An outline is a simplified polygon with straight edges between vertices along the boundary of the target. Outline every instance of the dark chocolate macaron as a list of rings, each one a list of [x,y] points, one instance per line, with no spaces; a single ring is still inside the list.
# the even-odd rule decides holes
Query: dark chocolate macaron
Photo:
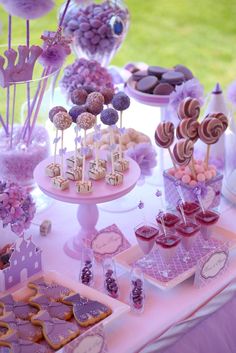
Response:
[[[183,73],[170,70],[162,75],[162,81],[174,85],[180,84],[184,81],[184,77]]]
[[[149,66],[148,69],[148,73],[149,75],[153,75],[157,77],[159,78],[157,79],[161,79],[163,74],[167,72],[168,70],[168,69],[158,66]]]
[[[193,78],[194,77],[192,72],[185,66],[183,65],[176,65],[174,68],[174,69],[176,72],[180,72],[184,75],[185,79],[185,80],[189,80]]]
[[[135,72],[132,74],[132,77],[133,81],[138,81],[143,78],[147,76],[148,74],[146,70],[139,70]]]
[[[152,92],[154,88],[158,83],[158,81],[157,77],[149,75],[150,76],[147,76],[138,81],[136,87],[137,90],[146,93],[152,93]]]
[[[174,91],[174,87],[168,83],[160,83],[154,88],[153,93],[155,95],[168,95],[172,92]]]

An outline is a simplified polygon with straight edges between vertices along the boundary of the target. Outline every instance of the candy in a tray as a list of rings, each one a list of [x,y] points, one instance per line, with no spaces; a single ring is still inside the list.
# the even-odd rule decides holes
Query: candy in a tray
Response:
[[[63,176],[58,176],[53,178],[52,179],[52,183],[53,187],[54,187],[61,190],[65,190],[69,188],[69,180],[62,177]]]
[[[66,171],[66,177],[70,180],[74,181],[78,181],[82,179],[82,168],[80,167],[76,167],[78,168],[71,168]]]
[[[101,167],[96,168],[96,166],[94,167],[89,169],[89,178],[93,179],[94,180],[99,180],[104,178],[106,174],[106,169],[105,169]]]
[[[74,168],[75,164],[75,156],[71,156],[66,159],[66,164],[68,168]],[[82,157],[77,157],[76,160],[77,167],[83,166],[82,165]]]
[[[52,224],[50,220],[44,220],[40,225],[40,235],[45,236],[50,233],[52,228]]]
[[[129,161],[125,159],[120,159],[122,160],[117,160],[114,165],[115,171],[121,172],[125,171],[129,169]]]
[[[88,193],[92,192],[92,183],[89,179],[88,181],[78,181],[77,184],[77,192],[80,193]]]
[[[107,161],[103,159],[98,159],[98,167],[101,167],[105,169],[107,168]],[[92,169],[96,167],[96,160],[91,160],[89,163],[89,169]]]
[[[45,171],[46,175],[50,177],[56,177],[60,175],[60,165],[57,163],[51,163],[46,167]]]
[[[114,186],[118,185],[123,183],[123,174],[119,172],[116,172],[112,173],[106,174],[105,181],[106,179],[106,183],[111,185]]]

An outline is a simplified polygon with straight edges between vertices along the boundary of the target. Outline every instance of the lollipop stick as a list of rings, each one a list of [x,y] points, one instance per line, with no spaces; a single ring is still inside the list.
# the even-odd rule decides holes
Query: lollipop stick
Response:
[[[64,154],[63,150],[64,144],[64,132],[62,129],[61,134],[61,175],[63,178],[64,174]]]
[[[207,151],[205,160],[206,164],[207,169],[208,167],[209,162],[210,150],[210,145],[207,145]]]
[[[85,153],[86,145],[86,130],[84,130],[84,151],[83,155],[82,168],[82,183],[84,183],[85,179],[85,163],[86,161],[85,157],[86,157]]]
[[[184,211],[182,202],[183,201],[179,202],[179,208],[183,219],[185,226],[187,223]]]
[[[168,147],[168,151],[170,155],[174,168],[177,169],[176,164],[173,157],[170,147]]]
[[[76,125],[76,132],[75,147],[74,162],[74,170],[78,169],[77,168],[77,155],[78,141],[77,143],[78,137],[78,129]]]
[[[56,160],[57,148],[58,132],[58,129],[56,129],[55,145],[54,148],[54,166],[56,164]]]
[[[110,129],[110,145],[111,147],[114,142],[113,128],[111,126]],[[112,174],[114,174],[114,156],[112,148],[111,151],[111,162],[112,170]]]
[[[122,159],[122,151],[121,136],[121,132],[120,130],[119,139],[119,161],[123,160]],[[121,130],[123,125],[122,122],[122,113],[124,112],[120,111],[120,128]]]
[[[96,165],[96,169],[98,169],[98,162],[99,158],[98,151],[98,143],[96,140],[95,145],[95,155]]]
[[[192,156],[190,163],[191,163],[191,171],[194,178],[195,180],[197,176],[196,175],[196,171],[194,165],[194,160]]]
[[[203,213],[204,215],[205,213],[205,209],[203,205],[202,199],[200,194],[197,194],[197,198],[200,206]]]

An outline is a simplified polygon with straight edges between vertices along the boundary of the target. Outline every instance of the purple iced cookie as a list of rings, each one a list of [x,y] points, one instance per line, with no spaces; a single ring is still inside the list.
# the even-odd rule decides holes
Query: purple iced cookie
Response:
[[[162,81],[171,84],[175,85],[180,84],[184,81],[184,77],[183,73],[170,70],[162,75]]]
[[[168,95],[172,92],[174,91],[174,87],[168,83],[160,83],[154,88],[153,93],[155,95]]]
[[[143,78],[147,76],[148,75],[147,70],[139,70],[135,72],[132,74],[132,77],[133,81],[138,81]]]
[[[37,309],[24,302],[20,301],[15,301],[12,296],[11,294],[10,294],[0,298],[0,305],[3,309],[4,313],[13,312],[17,318],[24,320],[26,320],[30,319],[30,317],[36,313],[37,313]]]
[[[60,300],[64,298],[66,296],[70,295],[73,291],[70,289],[61,285],[54,283],[47,283],[42,277],[40,278],[35,280],[28,283],[28,287],[36,290],[37,294],[45,295],[47,297],[52,300]]]
[[[145,76],[147,77],[143,78],[137,82],[136,87],[137,90],[141,92],[148,93],[152,93],[153,90],[158,83],[158,81],[157,77],[153,76]]]
[[[189,80],[193,78],[194,77],[192,72],[185,66],[183,65],[176,65],[174,68],[174,69],[176,72],[180,72],[184,75],[185,79],[185,80]]]
[[[10,347],[9,351],[1,351],[1,353],[9,352],[10,353],[33,353],[31,352],[40,353],[48,353],[48,349],[44,346],[34,342],[28,340],[24,340],[20,339],[19,338],[16,331],[11,331],[9,330],[7,334],[3,337],[0,338],[0,345],[6,347]]]
[[[161,79],[163,74],[167,72],[168,70],[168,69],[158,66],[149,66],[148,69],[148,75],[152,75],[158,77],[156,78]]]
[[[68,320],[72,317],[72,312],[71,307],[60,302],[55,301],[51,301],[48,297],[41,295],[43,296],[37,296],[32,299],[31,299],[30,303],[35,306],[40,310],[44,310],[48,311],[51,317],[57,318],[63,320]]]
[[[118,114],[116,110],[112,108],[107,108],[102,111],[100,118],[103,124],[108,125],[115,125],[117,122],[119,118]]]

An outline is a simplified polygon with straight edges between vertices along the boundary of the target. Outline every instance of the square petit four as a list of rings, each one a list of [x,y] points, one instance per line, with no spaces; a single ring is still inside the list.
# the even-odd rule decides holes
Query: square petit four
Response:
[[[107,184],[109,184],[115,186],[123,183],[123,174],[119,172],[114,172],[116,173],[112,173],[106,174],[106,175],[105,179]]]
[[[83,181],[85,182],[79,181],[78,181],[77,185],[76,183],[77,187],[77,192],[80,193],[88,193],[92,192],[92,181],[88,180],[89,181]]]
[[[124,159],[120,159],[122,160],[117,160],[115,163],[114,167],[115,171],[121,172],[125,171],[129,169],[129,161]]]
[[[66,177],[70,180],[74,181],[78,181],[82,179],[82,169],[81,167],[77,167],[76,169],[71,168],[67,170],[65,174],[66,174]]]
[[[68,168],[74,168],[75,164],[75,156],[70,156],[72,157],[68,157],[66,160],[66,164]],[[80,156],[76,158],[77,166],[78,167],[82,166],[82,156],[81,158]]]
[[[107,161],[103,159],[98,159],[98,167],[101,167],[105,169],[107,168]],[[96,160],[91,160],[89,163],[89,169],[97,168],[96,167]]]
[[[50,163],[45,169],[45,174],[50,177],[55,177],[60,175],[60,164],[54,163]]]
[[[56,188],[61,190],[65,190],[69,188],[69,180],[62,177],[62,176],[59,176],[52,178],[52,185]]]
[[[106,169],[105,169],[101,167],[97,167],[99,168],[93,167],[95,168],[90,168],[89,171],[89,177],[94,180],[99,180],[105,178],[106,173]]]

